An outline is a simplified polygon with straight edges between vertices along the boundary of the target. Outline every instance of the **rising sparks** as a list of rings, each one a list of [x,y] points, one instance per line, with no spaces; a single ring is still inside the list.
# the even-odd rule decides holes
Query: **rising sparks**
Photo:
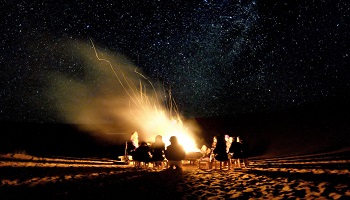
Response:
[[[127,96],[129,103],[130,113],[134,120],[138,122],[137,124],[141,131],[137,131],[142,135],[142,134],[146,135],[145,140],[152,142],[156,135],[162,135],[166,146],[170,144],[169,140],[171,136],[177,136],[180,142],[187,152],[199,151],[194,138],[194,126],[189,124],[185,125],[179,112],[176,103],[171,94],[171,90],[168,89],[158,90],[148,78],[137,70],[138,69],[133,70],[134,75],[133,79],[127,75],[109,60],[101,57],[95,47],[94,43],[91,41],[96,57],[99,61],[107,63],[121,87],[122,87]],[[136,82],[134,78],[136,75],[138,82]]]

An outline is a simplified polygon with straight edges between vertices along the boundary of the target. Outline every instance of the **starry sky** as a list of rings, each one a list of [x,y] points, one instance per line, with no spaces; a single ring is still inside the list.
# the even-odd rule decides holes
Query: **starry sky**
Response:
[[[272,112],[324,101],[330,98],[345,100],[349,99],[350,79],[349,73],[350,3],[346,0],[299,0],[295,1],[231,0],[195,0],[191,1],[153,0],[134,1],[126,0],[63,1],[63,0],[33,1],[5,0],[1,5],[0,73],[0,116],[1,120],[52,122],[56,121],[55,114],[48,111],[54,100],[45,96],[48,79],[53,79],[49,74],[59,73],[76,80],[83,76],[82,61],[75,58],[68,43],[79,41],[89,45],[91,41],[106,51],[119,53],[125,56],[138,67],[152,80],[161,82],[171,90],[180,112],[187,117],[205,117],[262,112]]]

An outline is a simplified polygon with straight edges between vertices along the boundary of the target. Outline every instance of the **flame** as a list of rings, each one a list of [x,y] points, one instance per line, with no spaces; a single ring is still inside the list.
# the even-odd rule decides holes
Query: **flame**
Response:
[[[100,57],[92,41],[91,41],[96,57],[99,61],[107,63],[126,95],[129,103],[129,112],[132,117],[130,121],[135,124],[139,130],[136,131],[145,136],[145,140],[149,141],[153,141],[156,135],[163,135],[163,140],[166,146],[170,144],[169,140],[171,136],[176,136],[179,142],[184,148],[186,152],[195,152],[199,151],[194,136],[194,132],[198,130],[198,127],[194,124],[183,120],[183,119],[178,110],[177,105],[172,97],[171,90],[169,89],[165,89],[161,90],[156,88],[150,80],[135,69],[132,76],[135,77],[135,74],[138,78],[137,81],[131,77],[126,75],[125,71],[120,70],[117,66],[113,65],[110,60]],[[119,113],[119,110],[114,111]]]
[[[169,140],[171,136],[175,136],[177,137],[179,142],[184,148],[186,152],[195,152],[199,151],[197,147],[197,145],[192,133],[191,130],[182,123],[181,119],[171,119],[164,114],[165,113],[161,113],[158,115],[151,115],[153,114],[149,112],[148,125],[150,125],[145,127],[153,127],[150,130],[163,136],[163,140],[166,146],[170,145],[170,141]],[[156,135],[153,135],[153,136],[152,140]]]

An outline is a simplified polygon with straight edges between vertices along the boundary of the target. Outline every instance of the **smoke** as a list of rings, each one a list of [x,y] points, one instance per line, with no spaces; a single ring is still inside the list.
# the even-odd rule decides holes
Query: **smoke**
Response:
[[[194,121],[185,120],[177,109],[176,103],[172,96],[170,91],[159,84],[155,84],[146,77],[142,71],[123,55],[109,52],[97,47],[92,43],[88,44],[79,42],[70,43],[70,50],[76,67],[80,69],[79,75],[74,76],[63,73],[51,75],[47,96],[55,100],[55,109],[61,120],[67,123],[78,125],[80,129],[93,135],[99,139],[111,142],[110,140],[118,140],[115,133],[131,133],[136,130],[144,140],[152,142],[156,135],[163,135],[164,142],[168,143],[167,139],[174,135],[182,139],[185,148],[194,149],[196,137],[201,130]]]

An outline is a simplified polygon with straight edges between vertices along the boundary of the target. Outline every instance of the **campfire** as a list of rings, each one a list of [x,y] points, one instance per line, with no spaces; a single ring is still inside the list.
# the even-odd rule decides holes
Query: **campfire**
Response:
[[[110,68],[121,87],[125,97],[125,101],[128,105],[128,112],[125,112],[129,122],[140,134],[146,141],[154,141],[155,135],[162,135],[166,147],[170,144],[169,140],[171,136],[176,136],[186,152],[199,152],[199,148],[197,146],[194,133],[200,130],[194,122],[185,121],[180,114],[170,89],[167,89],[158,85],[155,85],[134,66],[123,66],[110,62],[108,59],[100,58],[98,53],[93,44],[97,59],[108,66]],[[116,108],[116,114],[127,108],[123,107],[124,108]]]

